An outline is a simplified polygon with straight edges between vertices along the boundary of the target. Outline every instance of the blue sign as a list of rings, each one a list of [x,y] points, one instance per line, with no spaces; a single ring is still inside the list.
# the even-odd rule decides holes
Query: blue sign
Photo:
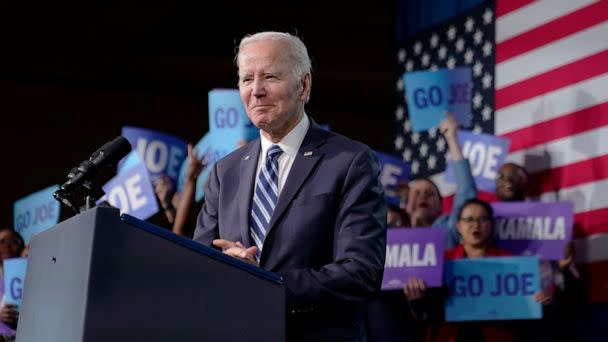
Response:
[[[452,113],[460,125],[468,125],[471,115],[471,93],[472,89],[471,70],[468,66],[451,69],[441,69],[437,71],[424,71],[408,72],[404,74],[405,92],[409,115],[413,131],[427,130],[433,127],[439,127],[440,123],[445,117],[446,110]]]
[[[384,188],[386,198],[388,202],[399,207],[400,197],[398,192],[398,186],[401,184],[407,183],[410,177],[411,170],[410,165],[399,158],[393,156],[382,152],[375,151],[380,163],[381,174],[380,175],[380,180]]]
[[[155,193],[146,168],[142,163],[120,174],[113,178],[102,187],[106,194],[100,201],[106,200],[109,204],[120,209],[121,213],[125,213],[138,218],[144,220],[158,212],[159,208],[156,200]]]
[[[185,141],[174,136],[164,133],[146,129],[134,127],[122,127],[122,136],[128,140],[143,160],[151,178],[153,181],[159,178],[163,175],[166,175],[172,180],[174,187],[177,181],[179,170],[181,165],[187,157],[187,145]],[[120,167],[122,170],[122,163]]]
[[[128,155],[124,157],[120,164],[118,168],[117,173],[120,174],[142,163],[143,163],[143,161],[139,154],[140,153],[136,150],[132,150]]]
[[[509,151],[510,139],[500,138],[493,135],[483,134],[476,134],[469,131],[458,130],[458,140],[462,150],[464,157],[468,159],[471,167],[471,171],[477,185],[477,189],[492,192],[496,190],[496,181],[498,170],[505,160]],[[446,181],[449,183],[456,183],[452,162],[448,162],[446,170]]]
[[[45,230],[53,226],[59,222],[60,210],[60,205],[52,196],[53,192],[59,189],[59,185],[54,185],[29,195],[14,202],[14,229],[21,234],[26,244],[28,244],[32,236]]]
[[[247,142],[256,139],[259,135],[259,130],[251,123],[243,106],[238,89],[215,89],[208,92],[209,116],[209,124],[211,135],[211,143],[217,155],[217,161]]]
[[[217,157],[213,148],[211,145],[211,133],[206,133],[194,147],[196,149],[198,156],[204,155],[204,159],[207,164],[206,168],[202,170],[201,174],[197,177],[195,200],[200,201],[204,195],[204,185],[212,169]],[[181,166],[178,182],[178,191],[182,192],[184,187],[185,175],[188,165],[188,158]]]
[[[539,273],[539,260],[535,257],[489,257],[485,258],[466,259],[447,261],[444,266],[444,280],[449,289],[450,293],[445,302],[446,321],[508,320],[513,319],[533,319],[542,317],[542,306],[534,300],[534,294],[540,290]]]
[[[5,299],[6,303],[20,306],[23,299],[23,294],[27,265],[27,258],[11,258],[7,259],[4,259],[3,263],[4,271],[4,279]]]

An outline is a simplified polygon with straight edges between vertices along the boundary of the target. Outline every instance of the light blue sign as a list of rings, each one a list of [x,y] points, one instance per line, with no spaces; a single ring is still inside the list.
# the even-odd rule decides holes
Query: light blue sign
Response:
[[[20,233],[23,238],[25,243],[28,244],[32,236],[45,230],[52,227],[59,222],[60,212],[60,204],[53,198],[52,194],[60,188],[57,184],[31,194],[14,202],[14,227],[16,231]]]
[[[471,117],[471,92],[472,88],[471,71],[470,67],[461,67],[452,69],[441,69],[437,71],[424,71],[408,72],[404,74],[405,92],[409,115],[413,131],[427,130],[433,127],[439,127],[440,123],[445,117],[445,110],[450,111],[461,125],[467,125]]]
[[[105,200],[113,206],[120,209],[121,213],[125,213],[140,219],[145,220],[159,211],[154,191],[146,168],[142,163],[120,174],[113,178],[102,187],[106,194],[100,201]]]
[[[509,151],[510,139],[502,138],[486,134],[476,134],[469,131],[458,130],[458,140],[462,150],[464,157],[468,159],[471,167],[471,171],[477,185],[477,189],[492,192],[496,191],[496,181],[498,170],[505,160]],[[448,162],[446,170],[446,181],[449,183],[456,183],[452,162]]]
[[[195,200],[200,201],[204,195],[204,185],[209,176],[217,157],[211,145],[211,133],[206,133],[195,146],[198,156],[204,155],[204,161],[208,163],[205,169],[203,169],[196,182],[196,189]],[[188,166],[188,159],[186,159],[181,168],[178,183],[178,191],[182,193],[184,186],[186,170]]]
[[[381,174],[380,175],[380,180],[384,188],[386,198],[389,203],[398,206],[400,202],[400,197],[397,191],[400,184],[407,183],[410,177],[410,165],[399,158],[393,156],[382,152],[375,151],[380,163]]]
[[[450,293],[445,302],[446,321],[469,321],[492,320],[530,319],[542,318],[542,306],[534,300],[534,294],[540,290],[539,273],[539,260],[535,257],[489,257],[485,258],[466,259],[447,261],[444,266],[444,280],[449,289]]]
[[[128,155],[124,157],[119,166],[117,172],[119,174],[123,173],[136,166],[144,162],[140,156],[139,157],[139,152],[136,150],[132,150]]]
[[[134,127],[122,127],[122,136],[127,139],[138,153],[144,162],[150,176],[150,179],[154,181],[163,175],[167,175],[171,180],[175,187],[179,173],[179,169],[181,165],[187,157],[187,145],[185,141],[172,135],[156,131]],[[120,168],[123,168],[121,163]]]
[[[23,294],[27,265],[27,258],[10,258],[8,259],[4,259],[3,263],[4,271],[4,277],[5,299],[6,303],[13,304],[20,306],[23,300]]]
[[[247,142],[256,139],[259,135],[259,130],[251,123],[243,106],[238,89],[215,89],[208,92],[209,116],[209,124],[211,135],[211,143],[217,155],[217,161]]]

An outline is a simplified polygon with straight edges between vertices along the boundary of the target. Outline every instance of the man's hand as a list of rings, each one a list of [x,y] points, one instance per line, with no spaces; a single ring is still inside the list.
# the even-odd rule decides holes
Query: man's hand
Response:
[[[541,304],[543,305],[547,305],[552,303],[553,299],[552,293],[546,290],[540,290],[534,294],[534,298],[536,302]]]
[[[213,239],[213,245],[217,247],[221,248],[224,253],[231,256],[242,260],[251,264],[258,265],[257,261],[255,259],[255,255],[257,254],[258,250],[257,246],[245,247],[240,241],[234,242],[223,239]]]
[[[201,173],[206,166],[207,166],[207,162],[204,154],[199,154],[197,150],[193,146],[190,142],[188,145],[188,164],[185,175],[185,180],[188,181],[195,182],[197,178]]]
[[[409,280],[404,287],[404,293],[409,301],[413,301],[422,298],[426,293],[426,285],[424,281],[420,279],[414,277],[409,279]]]

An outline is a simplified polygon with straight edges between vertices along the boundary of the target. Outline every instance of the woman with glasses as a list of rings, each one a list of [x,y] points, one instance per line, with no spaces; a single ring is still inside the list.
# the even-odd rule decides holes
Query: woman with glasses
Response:
[[[412,313],[417,319],[427,323],[426,341],[515,341],[514,326],[509,322],[471,322],[452,324],[444,321],[444,302],[446,294],[446,288],[439,288],[427,289],[426,284],[421,279],[412,279],[404,288],[404,292],[409,302]],[[446,261],[454,259],[511,256],[512,253],[494,246],[491,239],[493,227],[493,209],[487,202],[474,198],[466,201],[459,211],[456,226],[457,230],[461,237],[461,243],[454,248],[447,250],[443,256]]]

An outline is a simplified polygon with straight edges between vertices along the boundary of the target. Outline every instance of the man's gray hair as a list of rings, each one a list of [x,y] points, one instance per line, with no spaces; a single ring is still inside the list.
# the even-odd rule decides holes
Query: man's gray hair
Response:
[[[294,73],[297,79],[304,75],[306,73],[311,73],[312,69],[311,61],[308,54],[306,46],[299,37],[288,33],[271,31],[264,31],[243,37],[239,45],[237,53],[235,57],[235,62],[238,68],[239,66],[239,54],[242,48],[246,45],[253,42],[267,40],[279,40],[287,42],[290,47],[289,51],[294,62]]]

